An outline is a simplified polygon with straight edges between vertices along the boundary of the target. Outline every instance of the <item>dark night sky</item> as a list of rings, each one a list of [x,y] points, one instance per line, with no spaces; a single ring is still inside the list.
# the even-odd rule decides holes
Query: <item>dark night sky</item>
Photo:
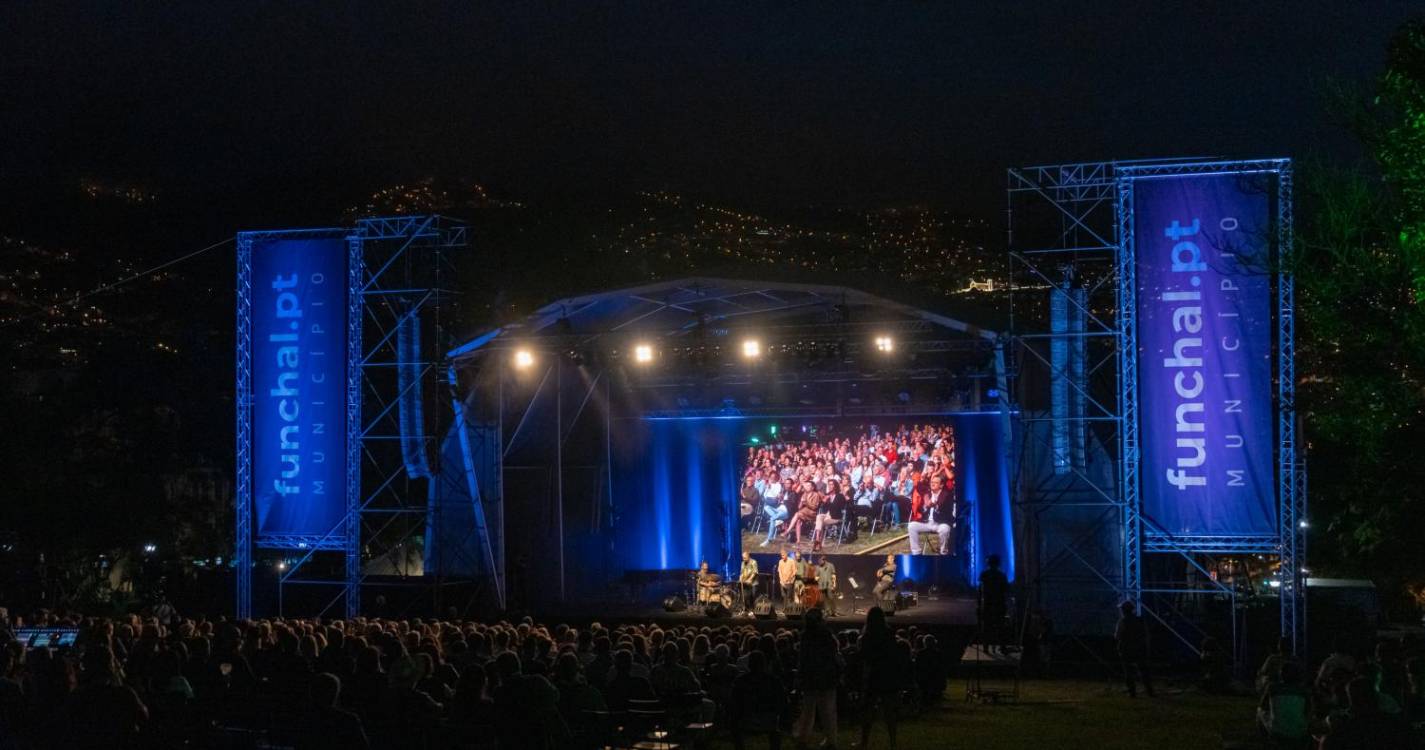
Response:
[[[9,2],[0,13],[0,189],[11,225],[82,175],[144,182],[205,231],[223,232],[329,212],[389,182],[432,174],[483,181],[507,197],[548,201],[664,187],[746,207],[929,200],[990,212],[1002,205],[1003,167],[1009,164],[1187,154],[1349,156],[1350,138],[1324,113],[1322,87],[1329,76],[1363,82],[1378,70],[1390,30],[1425,3],[1342,0],[1331,2],[860,3],[847,5],[748,3],[307,3],[192,0],[183,3]]]

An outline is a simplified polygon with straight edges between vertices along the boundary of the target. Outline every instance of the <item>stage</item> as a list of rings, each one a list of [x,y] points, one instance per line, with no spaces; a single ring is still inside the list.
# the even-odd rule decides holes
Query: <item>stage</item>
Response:
[[[597,621],[606,626],[610,625],[655,623],[660,626],[735,627],[750,626],[760,630],[800,627],[802,620],[788,618],[778,606],[774,617],[765,619],[740,615],[711,617],[700,607],[690,607],[681,611],[668,611],[661,604],[624,602],[568,606],[540,612],[535,619],[545,622],[578,625]],[[938,596],[919,596],[915,605],[900,610],[889,618],[893,628],[916,626],[923,629],[972,631],[976,623],[975,599],[966,597]],[[857,629],[864,623],[865,611],[871,604],[870,598],[856,599],[843,598],[838,603],[842,614],[825,618],[834,630]]]

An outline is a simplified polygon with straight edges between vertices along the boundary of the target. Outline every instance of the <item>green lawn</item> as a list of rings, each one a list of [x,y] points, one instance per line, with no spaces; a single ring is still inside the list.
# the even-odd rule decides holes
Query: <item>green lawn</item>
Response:
[[[1165,750],[1169,748],[1222,748],[1223,738],[1244,739],[1252,735],[1255,700],[1247,697],[1218,697],[1168,687],[1161,690],[1158,697],[1131,699],[1103,682],[1035,680],[1023,683],[1018,704],[983,705],[963,703],[964,681],[952,681],[944,704],[901,723],[898,747],[907,750],[922,748],[963,748],[967,750],[992,750],[1016,748],[1038,748],[1102,750]],[[859,739],[859,729],[843,720],[839,746],[846,749]],[[872,733],[870,748],[888,748],[885,731],[879,724]],[[748,740],[747,748],[766,748],[765,740]],[[795,748],[795,743],[786,738],[782,747]],[[720,748],[732,746],[726,741],[714,744]]]

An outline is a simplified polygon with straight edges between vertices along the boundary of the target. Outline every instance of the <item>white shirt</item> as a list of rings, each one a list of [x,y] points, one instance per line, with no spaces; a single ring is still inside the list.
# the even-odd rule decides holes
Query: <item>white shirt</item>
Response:
[[[943,489],[937,492],[933,491],[927,494],[927,522],[933,524],[938,523],[941,510],[942,510],[941,504],[946,494],[945,490]],[[955,511],[952,505],[950,517],[954,520]]]

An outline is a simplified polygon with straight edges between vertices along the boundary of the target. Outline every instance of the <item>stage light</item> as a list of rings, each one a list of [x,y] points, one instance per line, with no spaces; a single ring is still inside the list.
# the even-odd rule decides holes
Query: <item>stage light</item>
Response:
[[[634,357],[636,362],[641,363],[649,363],[653,361],[653,349],[651,345],[647,344],[637,344],[634,349]]]
[[[143,551],[147,554],[151,554],[155,553],[157,549],[156,545],[152,543],[148,543],[143,546]]]
[[[742,352],[744,357],[750,359],[754,359],[760,356],[761,352],[761,347],[760,342],[756,339],[745,339],[742,343]]]
[[[514,363],[517,368],[524,369],[531,367],[534,363],[534,353],[528,349],[520,349],[515,352],[514,359]]]
[[[894,340],[889,336],[877,336],[874,340],[875,346],[877,350],[883,353],[891,353],[894,349]]]
[[[288,567],[287,562],[284,560],[278,562],[276,566],[277,570],[281,571],[285,571]]]

